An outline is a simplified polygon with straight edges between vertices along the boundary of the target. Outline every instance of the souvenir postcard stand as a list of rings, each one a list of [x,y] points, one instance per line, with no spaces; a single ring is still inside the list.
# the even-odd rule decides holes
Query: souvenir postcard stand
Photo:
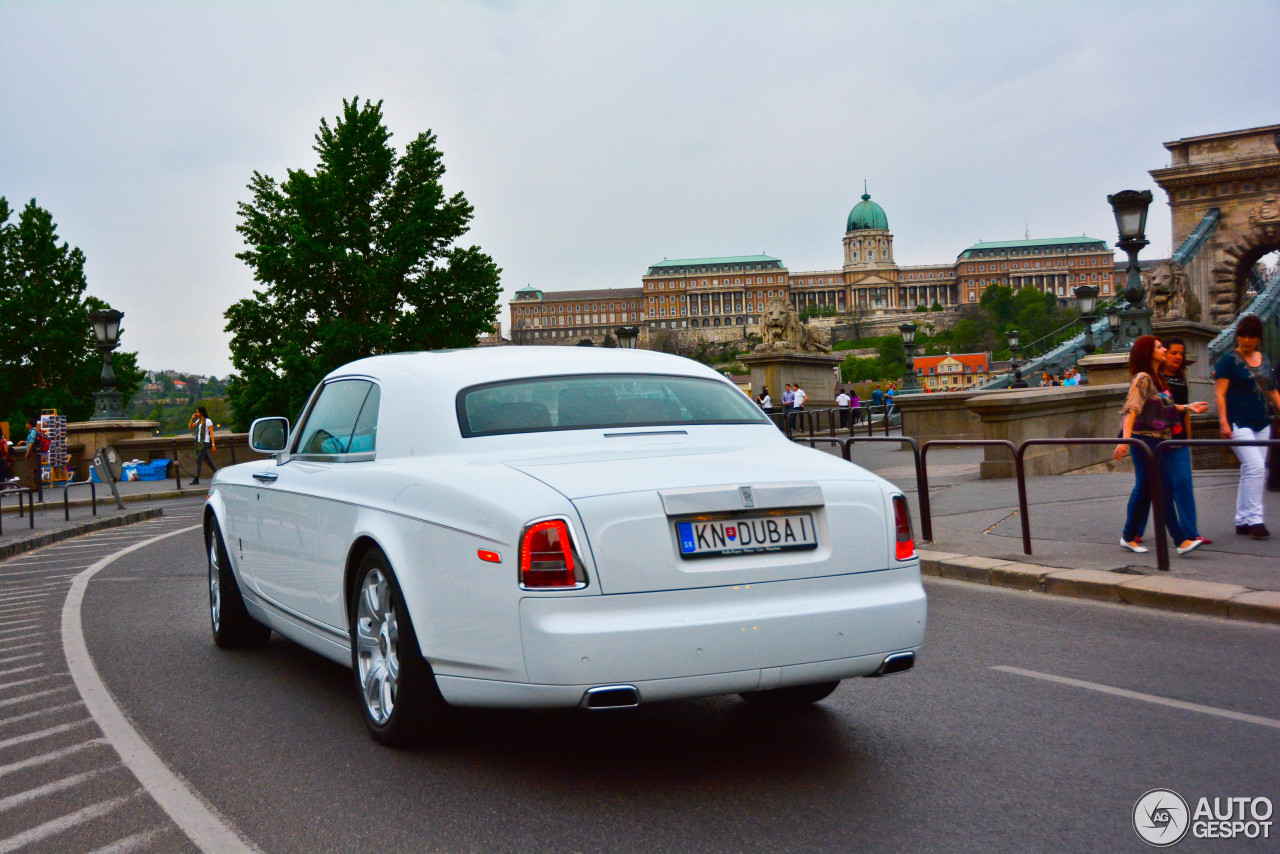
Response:
[[[67,418],[57,414],[57,410],[43,410],[40,419],[40,426],[50,442],[48,453],[41,455],[41,479],[51,487],[63,486],[69,482],[68,469],[69,458],[67,448]]]

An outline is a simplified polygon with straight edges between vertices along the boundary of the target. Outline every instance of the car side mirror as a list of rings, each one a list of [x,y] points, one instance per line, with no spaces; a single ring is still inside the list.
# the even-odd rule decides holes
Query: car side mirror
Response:
[[[288,419],[283,417],[267,417],[254,420],[250,427],[248,440],[251,449],[256,452],[266,454],[274,454],[282,451],[286,448],[290,427]]]

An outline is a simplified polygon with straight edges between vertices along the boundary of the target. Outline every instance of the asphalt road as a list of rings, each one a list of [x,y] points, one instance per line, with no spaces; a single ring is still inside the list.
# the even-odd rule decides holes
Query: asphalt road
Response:
[[[1277,673],[1278,629],[938,581],[929,582],[930,622],[922,661],[911,673],[875,680],[851,680],[820,705],[791,714],[761,713],[731,698],[659,704],[621,713],[460,711],[433,748],[401,753],[376,746],[363,730],[347,670],[276,638],[264,651],[220,652],[209,639],[203,555],[198,531],[156,542],[109,565],[89,582],[83,607],[85,641],[103,681],[157,754],[249,841],[265,851],[918,851],[1147,850],[1130,825],[1132,805],[1148,789],[1168,786],[1193,804],[1198,797],[1265,796],[1280,804],[1280,677]],[[184,840],[99,746],[93,749],[121,793],[88,797],[85,804],[136,793],[120,808],[145,812],[93,836],[86,827],[46,839],[46,850],[92,850],[115,839],[141,838],[135,850],[179,850]],[[0,778],[0,798],[15,797],[85,770],[53,763]],[[44,797],[30,797],[8,813],[0,799],[0,847],[38,820]],[[1269,841],[1183,839],[1174,851],[1275,850],[1280,817]],[[11,760],[3,742],[8,709],[0,707],[0,773]],[[64,790],[58,816],[84,807]],[[49,575],[67,575],[72,565],[63,550]],[[1050,681],[1046,676],[1080,680],[1095,687]],[[1161,698],[1199,706],[1191,708],[1159,704]],[[1257,717],[1242,721],[1212,710]],[[195,521],[165,522],[168,531]],[[61,608],[56,586],[48,600]]]

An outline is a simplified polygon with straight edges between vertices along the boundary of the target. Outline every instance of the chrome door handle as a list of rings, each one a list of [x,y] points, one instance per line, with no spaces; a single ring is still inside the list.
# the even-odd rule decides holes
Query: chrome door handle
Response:
[[[270,472],[260,472],[252,475],[253,478],[268,483],[276,481],[278,478],[278,474]]]

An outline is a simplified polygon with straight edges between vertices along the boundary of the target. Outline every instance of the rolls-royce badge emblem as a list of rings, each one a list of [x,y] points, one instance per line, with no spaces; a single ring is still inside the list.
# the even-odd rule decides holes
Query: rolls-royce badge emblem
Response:
[[[751,487],[747,486],[743,486],[739,488],[740,494],[744,508],[755,508],[755,503]]]

